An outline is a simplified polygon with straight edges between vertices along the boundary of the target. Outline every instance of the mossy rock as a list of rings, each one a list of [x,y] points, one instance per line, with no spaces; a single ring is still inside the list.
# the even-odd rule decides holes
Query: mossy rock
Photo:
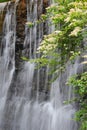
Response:
[[[0,0],[0,3],[5,2],[11,1],[9,0]]]

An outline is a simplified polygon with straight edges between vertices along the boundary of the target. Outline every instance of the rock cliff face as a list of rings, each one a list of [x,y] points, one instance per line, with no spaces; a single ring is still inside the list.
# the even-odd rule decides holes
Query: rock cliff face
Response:
[[[21,60],[22,50],[23,50],[23,46],[25,35],[25,25],[27,21],[27,13],[26,0],[20,0],[17,7],[16,14],[16,51],[15,49],[16,55],[16,67],[17,69]]]
[[[28,50],[29,52],[30,47],[29,49],[30,44],[29,46],[30,43],[28,43],[28,46],[24,47],[24,43],[26,35],[26,30],[25,32],[26,26],[26,22],[28,21],[27,12],[27,5],[26,0],[19,0],[19,1],[16,8],[16,35],[15,52],[15,70],[12,82],[9,89],[8,95],[8,99],[11,99],[14,93],[15,93],[15,89],[19,94],[19,91],[24,91],[20,89],[22,89],[22,85],[19,84],[21,83],[17,83],[18,81],[16,80],[20,80],[19,77],[20,73],[24,66],[23,67],[24,63],[23,60],[20,58],[24,55],[23,54],[24,51],[25,53],[24,57],[26,54],[27,56],[26,52],[27,54],[26,50]],[[49,87],[49,83],[47,83],[48,78],[51,78],[47,76],[48,71],[46,67],[43,67],[43,68],[39,70],[35,70],[34,74],[33,85],[32,92],[32,96],[35,98],[38,85],[39,85],[39,91],[40,95],[43,95],[42,99],[47,100],[48,98],[49,92],[48,87]],[[36,42],[37,45],[39,41],[40,42],[43,36],[43,35],[48,33],[48,25],[45,21],[42,25],[37,25],[37,27],[35,28],[34,26],[32,29],[33,36],[31,36],[32,38],[32,46],[31,44],[32,55],[34,55],[34,48],[35,44],[34,33],[34,29],[36,29]],[[41,3],[42,2],[38,0],[37,5],[37,17],[39,20],[40,15],[45,13],[46,12],[46,8],[49,4],[49,0],[43,0],[43,3]],[[11,2],[7,7],[6,5],[6,9],[11,7],[14,8],[15,1],[11,1]],[[4,20],[5,11],[5,9],[3,15],[1,25],[1,28]],[[31,14],[34,9],[35,3],[32,3],[32,9]],[[44,86],[48,86],[45,90]],[[28,7],[30,6],[30,3],[27,4],[29,4]],[[39,78],[38,80],[38,76],[39,74]],[[42,4],[42,6],[40,5]],[[28,30],[29,32],[29,29]],[[28,55],[29,57],[29,54]]]
[[[16,26],[16,30],[17,34],[16,32],[17,38],[17,42],[16,40],[17,44],[19,44],[17,43],[23,44],[25,35],[25,24],[27,21],[27,13],[26,0],[25,2],[19,1],[19,3],[17,7],[16,15],[16,19],[17,25]],[[20,43],[20,41],[21,41],[21,42]]]
[[[2,33],[2,30],[4,18],[4,12],[1,11],[0,14],[0,33]]]
[[[28,4],[29,7],[31,5],[29,4],[31,3],[26,3],[26,0],[20,0],[17,7],[16,14],[16,37],[17,35],[16,40],[16,51],[15,49],[16,54],[15,59],[16,57],[15,63],[16,61],[15,67],[16,65],[16,76],[14,77],[17,77],[17,72],[18,74],[21,69],[21,65],[23,64],[23,60],[21,60],[21,59],[24,49],[26,50],[26,48],[24,48],[24,44],[25,36],[26,35],[25,32],[25,28],[27,20],[27,4]],[[37,88],[37,84],[39,84],[40,87],[39,90],[41,94],[42,92],[44,97],[45,96],[45,101],[46,100],[48,95],[48,87],[47,90],[44,90],[44,86],[46,85],[46,80],[45,82],[46,77],[46,73],[47,73],[46,67],[45,67],[39,70],[39,72],[40,80],[39,78],[39,83],[37,83],[38,72],[36,71],[35,71],[33,84],[32,95],[35,96],[35,93],[37,92],[35,92]],[[46,12],[46,8],[49,4],[49,1],[47,0],[43,0],[42,6],[43,5],[42,7],[40,2],[42,2],[38,0],[37,5],[38,6],[37,9],[37,17],[39,18],[42,13],[44,14]],[[43,25],[41,25],[43,29],[43,34],[47,34],[48,30],[47,25],[48,27],[47,23],[43,23]],[[37,25],[36,31],[37,29],[36,40],[36,44],[38,44],[38,35],[40,28],[39,30],[39,25]],[[32,49],[33,48],[34,48],[33,42],[34,36],[31,36],[32,40],[31,38],[32,42],[32,46],[31,44],[32,47],[31,49],[33,50],[31,51],[35,51]],[[34,4],[36,3],[32,3],[32,9],[33,11]],[[29,45],[26,47],[29,48]],[[34,35],[33,33],[32,35]],[[15,78],[14,80],[16,80]],[[47,95],[46,97],[45,95]],[[34,31],[34,28],[33,29]]]
[[[26,35],[25,33],[27,18],[27,4],[28,4],[29,7],[30,5],[30,3],[27,3],[26,4],[27,0],[19,0],[18,4],[16,8],[16,35],[15,52],[15,67],[16,67],[12,82],[10,86],[9,93],[8,92],[8,97],[10,100],[15,92],[15,88],[17,90],[17,94],[20,90],[22,85],[15,85],[19,83],[16,83],[19,77],[18,77],[20,73],[23,68],[23,64],[24,64],[23,60],[21,58],[23,54],[23,50],[24,52],[27,48],[27,46],[25,49],[24,47],[24,43]],[[43,68],[38,71],[39,70],[35,70],[32,92],[32,95],[35,96],[37,87],[38,87],[38,83],[40,87],[39,88],[39,92],[42,93],[45,98],[45,100],[47,99],[48,95],[48,87],[45,91],[44,85],[45,87],[47,83],[46,84],[47,69],[48,68],[44,67]],[[44,34],[47,34],[48,30],[48,26],[46,22],[43,23],[43,24],[39,26],[38,24],[36,28],[35,28],[36,30],[36,44],[38,44],[39,38],[39,36],[41,37],[40,40],[40,42]],[[37,18],[39,18],[41,14],[46,12],[46,9],[45,8],[49,5],[49,1],[47,0],[43,0],[42,7],[41,5],[41,1],[38,0],[37,5]],[[8,5],[10,6],[6,6],[6,9],[14,6],[15,3],[16,2],[12,0],[10,4]],[[4,22],[5,9],[4,11],[3,18],[2,16],[0,17],[2,22],[0,24],[1,28],[0,30],[2,30],[3,20]],[[32,44],[32,48],[31,48],[34,54],[34,45]],[[34,38],[34,31],[33,32],[32,41]],[[34,6],[33,4],[35,4],[34,2],[32,5],[32,11]],[[37,79],[38,76],[39,74],[39,80],[37,84],[38,77]],[[28,45],[28,49],[29,49],[29,45]],[[34,42],[35,42],[34,40],[32,43]],[[41,32],[39,31],[42,30]],[[48,76],[47,78],[49,78]],[[33,29],[34,30],[34,27]],[[38,34],[39,32],[39,35]],[[40,34],[41,33],[43,34]]]
[[[2,36],[2,28],[3,24],[4,16],[1,12],[0,14],[0,41],[1,43]],[[0,48],[1,46],[1,45],[0,43]]]
[[[6,11],[5,8],[7,4],[5,3],[0,3],[0,43],[1,41],[3,28],[3,25],[5,14]]]
[[[27,20],[27,3],[26,2],[28,1],[24,0],[19,0],[19,1],[16,12],[16,37],[17,35],[16,40],[16,68],[18,68],[19,64],[19,62],[21,62],[22,51],[23,49],[23,45],[25,37],[25,27]],[[38,0],[38,6],[37,11],[38,9],[37,13],[38,11],[38,18],[39,18],[41,14],[41,9],[43,14],[44,12],[45,14],[45,9],[49,4],[48,0],[43,0],[43,5],[42,10],[40,6],[40,1]],[[44,23],[43,27],[44,25],[44,33],[47,33],[47,29],[45,23]]]

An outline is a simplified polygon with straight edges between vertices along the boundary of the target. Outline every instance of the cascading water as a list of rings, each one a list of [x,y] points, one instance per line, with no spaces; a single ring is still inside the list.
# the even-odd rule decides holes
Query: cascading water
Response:
[[[67,65],[66,71],[65,73],[60,75],[58,79],[51,84],[50,91],[47,95],[48,75],[49,67],[36,70],[35,69],[35,65],[34,63],[26,62],[21,63],[19,72],[15,73],[15,51],[16,29],[16,20],[15,18],[16,6],[11,5],[9,6],[8,4],[7,12],[5,18],[4,24],[3,37],[1,45],[0,70],[0,124],[0,130],[77,130],[77,123],[73,120],[72,119],[76,110],[75,109],[75,105],[69,104],[70,105],[65,105],[62,103],[66,100],[69,100],[73,98],[74,98],[73,92],[71,87],[67,87],[65,84],[66,80],[73,74],[76,74],[78,70],[79,64],[79,60],[76,60],[75,64],[73,65]],[[43,37],[44,33],[44,26],[42,23],[38,25],[35,22],[38,18],[38,14],[39,15],[43,13],[43,8],[42,10],[44,0],[27,0],[27,21],[34,22],[34,25],[33,27],[29,29],[26,25],[25,30],[25,34],[24,47],[23,54],[31,59],[41,56],[36,54],[36,49],[41,41]],[[53,30],[53,26],[52,29],[47,29],[49,30]],[[12,77],[16,77],[16,81],[15,78]]]
[[[5,3],[0,3],[0,13],[3,13],[4,9],[6,6],[7,2],[3,2]]]
[[[2,127],[1,121],[3,117],[3,116],[6,103],[7,96],[8,90],[10,86],[12,79],[15,68],[15,42],[16,34],[15,36],[16,31],[15,30],[16,26],[15,17],[15,9],[16,8],[12,7],[10,9],[8,5],[7,11],[4,22],[3,35],[2,41],[1,44],[1,48],[0,52],[1,50],[0,65],[0,130]]]

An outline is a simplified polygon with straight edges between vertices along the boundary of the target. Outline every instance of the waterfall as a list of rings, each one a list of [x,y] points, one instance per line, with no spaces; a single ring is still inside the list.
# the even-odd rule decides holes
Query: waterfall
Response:
[[[0,13],[3,13],[5,6],[6,8],[7,2],[3,2],[5,3],[0,3]]]
[[[15,60],[16,61],[15,57],[16,35],[16,4],[13,4],[9,2],[7,7],[7,11],[5,17],[3,28],[3,34],[0,51],[1,52],[0,59],[0,130],[77,130],[77,123],[73,120],[76,109],[75,104],[70,104],[66,105],[65,106],[64,101],[72,99],[75,97],[71,85],[70,87],[65,84],[67,80],[72,74],[77,74],[80,63],[79,58],[74,62],[76,63],[72,65],[69,63],[67,63],[66,68],[66,72],[60,75],[51,85],[47,82],[49,82],[49,67],[43,67],[40,69],[38,68],[36,69],[35,63],[23,61],[20,64],[20,68],[16,73],[15,64]],[[47,23],[42,24],[44,23],[37,24],[36,22],[40,16],[43,12],[43,4],[44,0],[27,0],[27,22],[31,22],[35,24],[30,28],[29,28],[26,23],[25,28],[25,36],[22,54],[30,59],[35,59],[36,57],[40,57],[40,55],[36,54],[36,50],[40,43],[43,37],[43,35],[49,33],[53,30],[54,26],[50,27],[52,28],[47,29]],[[49,3],[53,2],[53,1],[49,0],[51,1]]]
[[[12,8],[8,9],[10,8],[7,8],[7,11],[4,22],[3,35],[2,41],[1,44],[1,50],[0,65],[0,105],[1,103],[0,112],[0,128],[2,127],[1,120],[4,113],[4,111],[3,111],[5,107],[7,96],[8,90],[10,86],[12,79],[15,68],[15,37],[16,39],[15,32],[16,34],[15,28],[16,24],[15,19],[15,9],[13,6]]]

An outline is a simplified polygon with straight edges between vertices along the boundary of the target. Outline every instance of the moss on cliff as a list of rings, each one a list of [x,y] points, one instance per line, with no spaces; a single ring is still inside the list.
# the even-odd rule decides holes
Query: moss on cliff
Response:
[[[0,3],[9,1],[11,0],[0,0]]]

